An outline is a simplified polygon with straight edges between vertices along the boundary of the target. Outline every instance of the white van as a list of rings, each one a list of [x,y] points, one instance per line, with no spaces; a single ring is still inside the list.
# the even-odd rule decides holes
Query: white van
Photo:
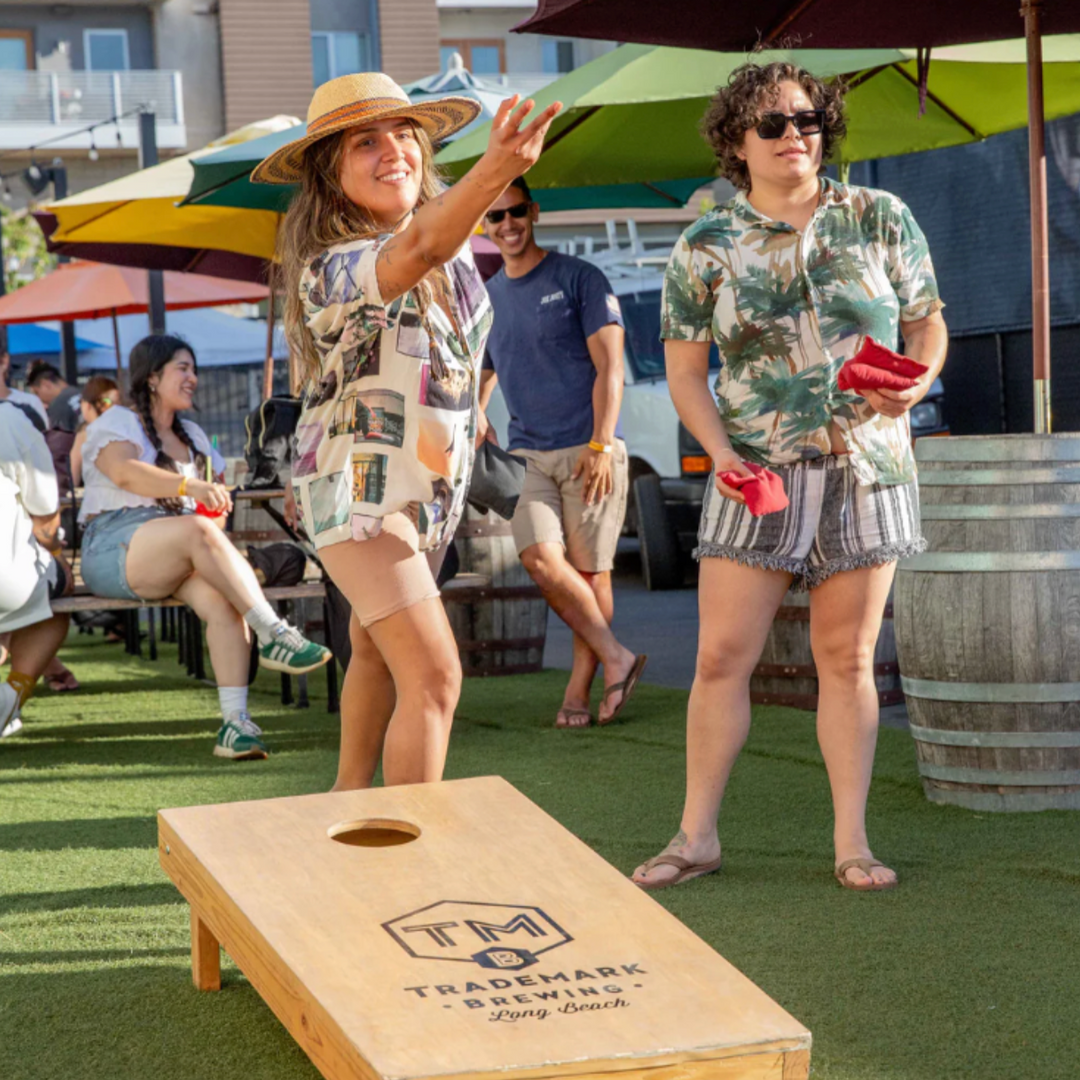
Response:
[[[675,239],[660,248],[642,246],[630,222],[631,248],[614,245],[597,252],[590,248],[579,254],[605,271],[621,304],[625,328],[625,388],[621,414],[622,433],[628,449],[631,490],[624,533],[638,536],[643,581],[649,590],[677,588],[684,582],[687,552],[694,546],[705,486],[712,474],[711,462],[698,442],[680,422],[668,391],[660,331],[660,306],[663,271]],[[937,379],[931,392],[911,413],[914,435],[947,434],[943,411],[943,386]],[[509,417],[501,393],[497,386],[487,412],[504,445]],[[710,352],[710,370],[719,371],[720,358],[714,345]]]

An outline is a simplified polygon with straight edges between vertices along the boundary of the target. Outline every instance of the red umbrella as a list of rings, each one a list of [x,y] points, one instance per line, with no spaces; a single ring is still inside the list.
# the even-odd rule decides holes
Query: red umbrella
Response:
[[[88,262],[73,262],[60,266],[49,274],[0,298],[0,324],[37,322],[50,320],[71,321],[112,316],[119,377],[121,360],[116,319],[117,315],[149,312],[148,274],[131,268]],[[265,285],[169,271],[164,273],[165,307],[170,310],[220,306],[244,302],[258,302],[268,298],[270,292]]]
[[[537,12],[513,30],[564,37],[572,36],[732,52],[752,49],[759,45],[824,49],[893,47],[925,50],[919,61],[928,65],[930,48],[1016,37],[1022,16],[1028,47],[1028,81],[1033,297],[1033,334],[1036,434],[1050,431],[1048,237],[1041,34],[1080,33],[1080,3],[1075,0],[983,0],[944,4],[939,0],[869,3],[865,0],[757,0],[753,3],[689,0],[664,7],[660,16],[655,0],[538,0]]]

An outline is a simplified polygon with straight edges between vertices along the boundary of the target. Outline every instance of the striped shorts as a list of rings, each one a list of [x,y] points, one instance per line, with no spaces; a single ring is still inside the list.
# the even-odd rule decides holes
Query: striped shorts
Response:
[[[781,477],[790,503],[786,510],[754,518],[743,505],[721,496],[712,484],[707,488],[694,558],[724,557],[749,566],[793,573],[792,589],[803,592],[821,584],[835,573],[888,563],[919,553],[927,548],[921,532],[917,483],[860,485],[845,457],[824,456],[809,461],[769,467]]]

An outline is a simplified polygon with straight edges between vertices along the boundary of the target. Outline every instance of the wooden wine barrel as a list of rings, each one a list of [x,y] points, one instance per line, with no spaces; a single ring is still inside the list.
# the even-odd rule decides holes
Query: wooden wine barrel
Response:
[[[761,656],[750,680],[751,703],[781,705],[814,711],[818,704],[818,680],[810,645],[810,613],[808,593],[788,593],[778,611]],[[874,656],[874,672],[879,704],[885,706],[903,701],[903,693],[900,687],[893,623],[893,609],[891,596],[886,608]]]
[[[929,552],[901,563],[895,591],[897,641],[902,679],[925,793],[930,800],[989,812],[1080,808],[1080,435],[1010,435],[924,439],[917,444],[923,525]]]
[[[541,670],[548,614],[547,603],[518,558],[508,521],[493,513],[483,515],[469,507],[454,537],[461,563],[459,574],[442,588],[442,597],[459,647],[464,676],[508,675]]]

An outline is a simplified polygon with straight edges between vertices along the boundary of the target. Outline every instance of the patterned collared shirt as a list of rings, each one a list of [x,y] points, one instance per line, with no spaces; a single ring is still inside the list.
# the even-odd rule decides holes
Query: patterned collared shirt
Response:
[[[759,214],[741,191],[733,200],[707,213],[686,230],[671,255],[664,280],[661,338],[716,342],[723,363],[714,390],[731,445],[744,459],[764,465],[787,464],[832,453],[829,426],[836,424],[860,484],[900,484],[916,478],[908,414],[896,420],[875,412],[861,396],[836,389],[838,368],[859,351],[867,336],[894,350],[898,347],[900,322],[922,319],[942,308],[926,240],[904,202],[887,192],[840,184],[823,177],[820,204],[803,232]]]
[[[413,291],[386,305],[381,297],[376,270],[378,252],[387,237],[338,244],[313,260],[301,276],[300,289],[306,327],[321,359],[321,377],[317,386],[308,386],[294,441],[292,472],[295,501],[317,549],[349,539],[362,540],[378,535],[383,516],[402,510],[416,522],[420,549],[436,548],[451,538],[463,509],[474,456],[480,362],[492,319],[491,306],[468,244],[444,267],[452,291],[453,319],[436,303],[422,316]]]

